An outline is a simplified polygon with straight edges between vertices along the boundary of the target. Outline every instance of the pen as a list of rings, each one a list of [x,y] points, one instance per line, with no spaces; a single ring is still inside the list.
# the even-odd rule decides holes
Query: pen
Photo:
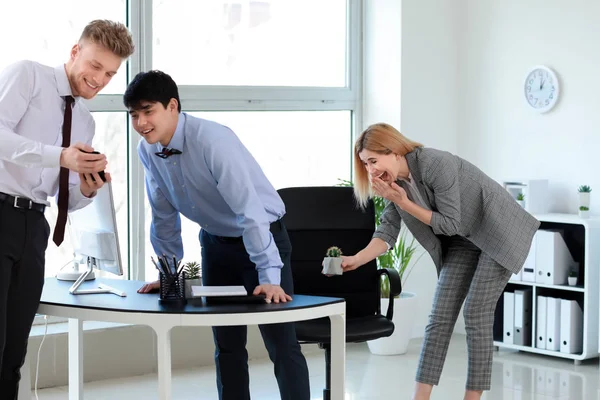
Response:
[[[160,268],[152,256],[151,255],[151,260],[154,265],[159,272],[164,274],[163,270]]]

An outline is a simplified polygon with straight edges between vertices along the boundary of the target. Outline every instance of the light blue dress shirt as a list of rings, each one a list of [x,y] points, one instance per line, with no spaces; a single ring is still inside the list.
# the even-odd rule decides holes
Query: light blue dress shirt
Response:
[[[180,113],[177,128],[168,146],[183,152],[164,159],[154,155],[162,150],[160,143],[150,145],[143,138],[138,145],[138,154],[146,172],[146,189],[152,212],[150,239],[156,254],[174,255],[180,260],[183,256],[180,213],[214,236],[242,237],[251,261],[255,263],[258,273],[259,283],[280,284],[280,272],[283,264],[269,227],[270,223],[276,221],[285,214],[285,207],[277,192],[268,180],[257,162],[232,130],[215,122],[194,117],[185,113]]]
[[[13,63],[0,72],[0,192],[18,196],[24,196],[38,203],[49,205],[47,198],[56,194],[59,186],[60,157],[62,149],[62,128],[64,116],[65,102],[64,96],[73,95],[63,64],[54,68],[27,60]],[[75,97],[72,115],[71,143],[82,142],[91,145],[95,131],[95,125],[91,114],[79,97]],[[88,205],[92,200],[84,197],[80,189],[80,182],[78,173],[70,171],[69,178],[69,210],[72,211]]]

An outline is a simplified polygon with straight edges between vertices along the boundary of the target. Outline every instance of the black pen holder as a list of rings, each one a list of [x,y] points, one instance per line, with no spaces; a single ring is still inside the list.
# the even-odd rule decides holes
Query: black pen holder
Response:
[[[160,277],[159,298],[159,303],[166,305],[180,305],[182,306],[186,304],[185,292],[184,273],[174,277],[172,277],[159,272]]]

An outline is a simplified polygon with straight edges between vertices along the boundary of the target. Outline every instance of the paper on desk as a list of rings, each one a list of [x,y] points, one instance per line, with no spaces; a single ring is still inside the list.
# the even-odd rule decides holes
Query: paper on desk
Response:
[[[192,297],[215,296],[247,296],[248,294],[244,286],[191,286],[192,293]]]

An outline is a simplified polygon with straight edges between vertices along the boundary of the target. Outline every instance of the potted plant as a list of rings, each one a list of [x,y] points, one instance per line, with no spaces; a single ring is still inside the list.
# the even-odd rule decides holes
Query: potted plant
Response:
[[[518,193],[516,197],[516,200],[519,205],[524,208],[525,206],[525,197],[524,193]]]
[[[185,264],[183,270],[184,274],[185,288],[185,296],[187,299],[192,298],[192,293],[191,286],[202,286],[201,275],[201,267],[199,263],[195,261],[192,261]]]
[[[577,272],[575,269],[571,269],[569,272],[568,277],[568,285],[571,286],[576,286],[577,284],[578,277],[577,276]]]
[[[588,218],[589,216],[589,208],[585,206],[580,206],[579,209],[579,216],[582,218]]]
[[[590,203],[590,194],[592,190],[590,186],[586,185],[582,185],[578,187],[579,199],[579,205],[585,207],[589,209]]]
[[[341,249],[335,246],[333,246],[328,248],[326,252],[326,256],[323,261],[323,268],[322,273],[326,275],[342,275],[343,271],[341,264],[342,264],[342,259],[341,257],[342,253]]]

